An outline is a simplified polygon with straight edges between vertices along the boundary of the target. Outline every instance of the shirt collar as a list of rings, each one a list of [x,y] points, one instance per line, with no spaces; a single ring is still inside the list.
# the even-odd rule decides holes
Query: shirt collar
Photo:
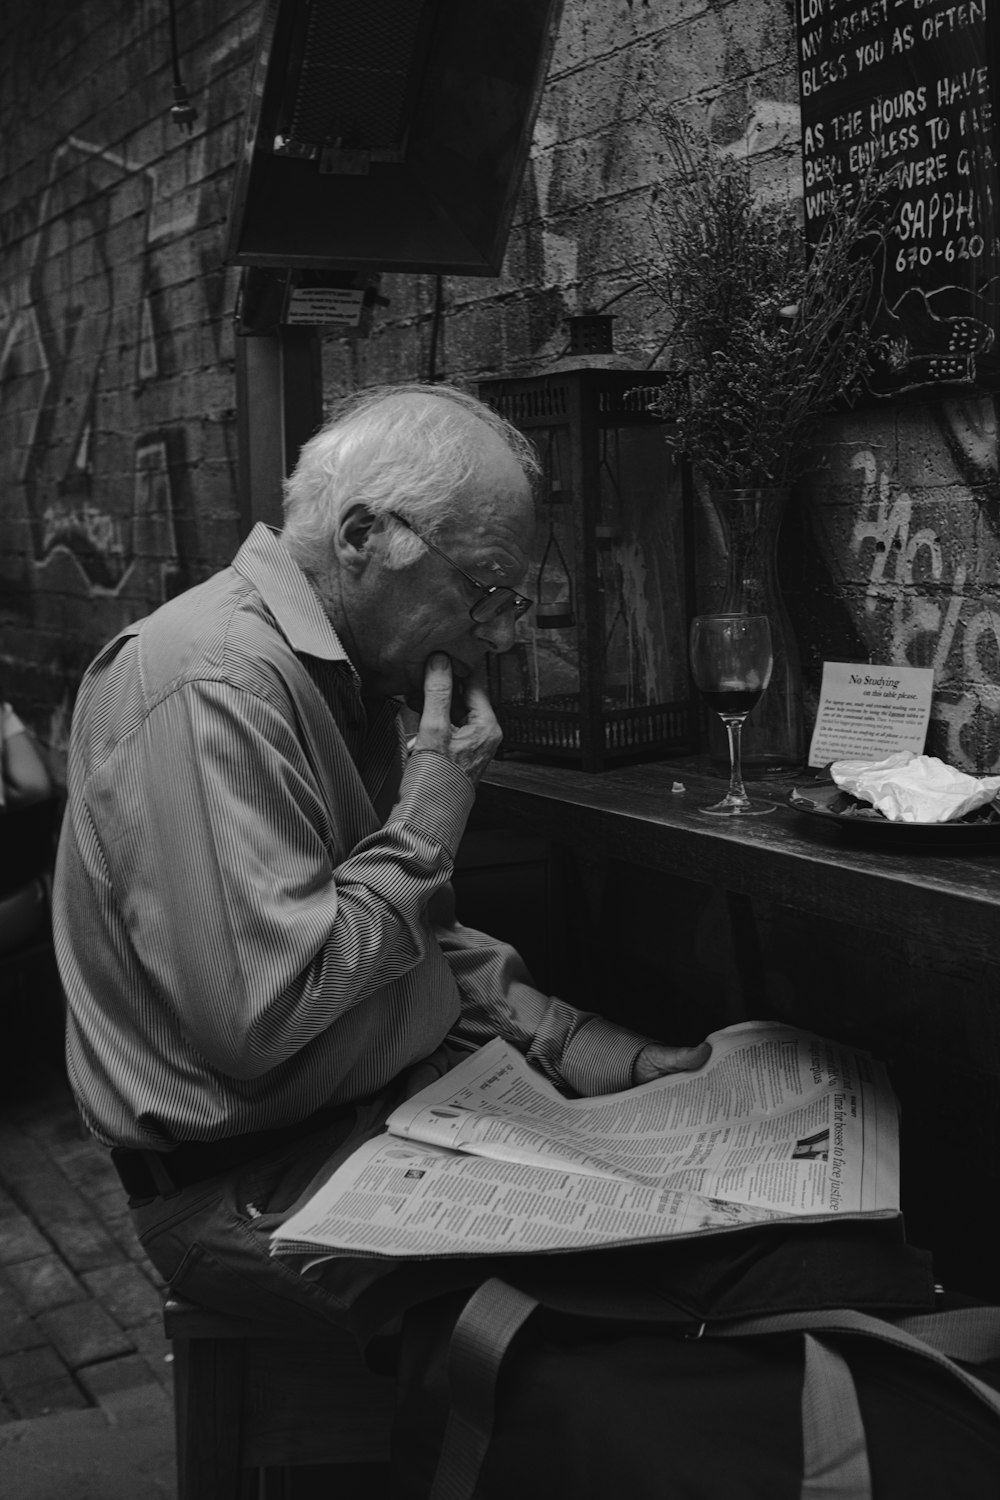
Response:
[[[279,533],[262,522],[257,522],[233,560],[233,567],[254,584],[293,651],[326,660],[350,663],[348,656],[321,604],[312,584],[288,552]]]

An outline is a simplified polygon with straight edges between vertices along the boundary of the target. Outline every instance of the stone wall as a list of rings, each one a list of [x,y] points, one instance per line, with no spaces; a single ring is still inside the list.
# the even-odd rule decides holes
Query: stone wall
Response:
[[[220,260],[260,0],[177,0],[181,67],[199,116],[189,136],[171,122],[172,85],[167,4],[8,0],[0,25],[0,177],[5,205],[0,276],[0,680],[60,763],[81,667],[115,629],[226,562],[237,544],[232,311],[237,275]],[[644,112],[645,101],[676,103],[705,119],[721,151],[753,153],[764,192],[797,194],[799,179],[794,6],[783,0],[567,0],[502,274],[496,279],[385,277],[388,301],[367,340],[330,339],[324,353],[328,397],[373,379],[444,378],[469,387],[483,377],[535,372],[567,350],[567,316],[604,309],[615,315],[616,351],[637,369],[664,359],[665,329],[640,280],[656,253],[656,223],[670,201],[661,191],[663,151]],[[882,407],[833,424],[785,523],[785,573],[814,703],[823,658],[934,665],[938,676],[930,748],[969,769],[1000,767],[1000,606],[996,594],[997,455],[994,401],[987,395],[960,402]]]
[[[116,630],[219,566],[238,544],[234,483],[235,443],[230,274],[221,265],[221,248],[258,6],[200,0],[177,8],[183,72],[199,111],[194,131],[188,136],[171,121],[172,77],[166,4],[16,2],[5,7],[0,28],[0,180],[5,204],[0,282],[0,369],[4,390],[0,429],[0,682],[49,747],[59,771],[76,684],[84,664]]]

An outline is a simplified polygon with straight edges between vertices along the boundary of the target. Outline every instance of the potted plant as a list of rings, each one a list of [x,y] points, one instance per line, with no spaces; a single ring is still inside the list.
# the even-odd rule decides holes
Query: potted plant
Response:
[[[752,159],[723,153],[667,111],[658,116],[672,173],[655,194],[657,209],[652,226],[658,256],[646,282],[664,312],[674,380],[649,407],[667,422],[666,440],[690,460],[719,517],[727,548],[727,577],[721,610],[769,614],[775,641],[775,666],[770,689],[747,724],[745,762],[767,768],[799,763],[802,755],[802,698],[797,649],[775,575],[777,537],[787,492],[807,464],[819,417],[857,397],[873,367],[880,344],[868,321],[878,251],[883,241],[884,182],[874,170],[850,192],[829,187],[824,230],[808,252],[798,202],[761,196],[754,183]]]

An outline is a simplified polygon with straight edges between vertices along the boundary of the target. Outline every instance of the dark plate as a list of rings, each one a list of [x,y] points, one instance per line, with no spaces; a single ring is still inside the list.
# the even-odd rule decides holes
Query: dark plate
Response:
[[[991,803],[960,819],[941,824],[900,822],[887,819],[870,805],[860,801],[831,783],[814,787],[794,788],[788,798],[789,805],[796,810],[819,819],[853,837],[901,847],[920,845],[957,848],[986,844],[1000,844],[1000,815],[996,803]]]

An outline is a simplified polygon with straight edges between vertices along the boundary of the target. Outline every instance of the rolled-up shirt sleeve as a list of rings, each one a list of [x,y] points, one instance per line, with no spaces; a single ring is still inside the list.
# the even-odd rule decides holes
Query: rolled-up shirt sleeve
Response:
[[[547,996],[535,987],[524,961],[513,947],[455,921],[435,927],[436,936],[456,981],[462,1000],[462,1014],[452,1033],[453,1039],[476,1047],[499,1035],[523,1053],[528,1061],[556,1083],[564,1084],[581,1096],[621,1091],[631,1086],[634,1062],[649,1039],[591,1012],[581,1010],[555,996]]]

